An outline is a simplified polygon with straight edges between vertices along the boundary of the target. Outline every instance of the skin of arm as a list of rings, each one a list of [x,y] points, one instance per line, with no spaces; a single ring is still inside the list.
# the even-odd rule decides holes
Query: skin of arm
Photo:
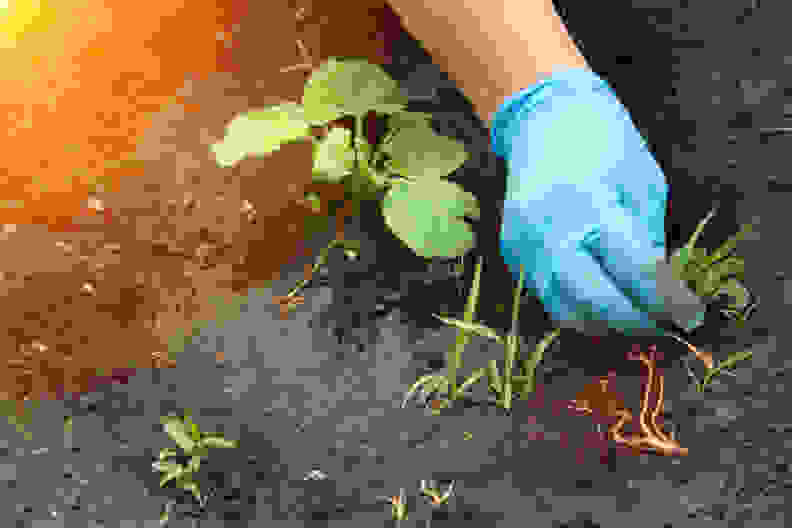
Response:
[[[551,0],[410,0],[388,0],[389,5],[401,19],[403,28],[421,42],[436,64],[448,74],[471,102],[479,118],[489,126],[499,105],[510,95],[533,84],[542,78],[560,69],[589,67],[569,35]]]

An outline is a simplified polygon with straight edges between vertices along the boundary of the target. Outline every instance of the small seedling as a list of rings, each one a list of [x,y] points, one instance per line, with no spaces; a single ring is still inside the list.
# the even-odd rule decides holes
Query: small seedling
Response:
[[[177,487],[190,492],[203,510],[209,497],[201,494],[199,485],[194,479],[194,475],[200,468],[202,462],[208,455],[208,448],[227,448],[238,447],[238,442],[226,440],[221,435],[214,433],[203,433],[191,419],[188,412],[183,417],[167,416],[161,418],[164,430],[177,445],[189,460],[186,464],[174,462],[169,460],[179,456],[179,451],[172,448],[165,448],[160,450],[157,460],[152,465],[153,469],[163,474],[159,486],[163,487],[169,482],[173,481]]]
[[[454,490],[455,481],[451,481],[448,487],[443,493],[439,487],[427,487],[427,480],[420,480],[420,490],[421,494],[429,498],[433,507],[446,504],[452,495]]]
[[[399,496],[386,497],[382,496],[377,497],[377,502],[384,502],[391,505],[391,511],[392,519],[398,523],[401,521],[408,519],[408,509],[405,489],[401,487]]]
[[[519,281],[515,290],[512,317],[512,326],[509,333],[503,337],[493,329],[474,321],[475,313],[479,295],[482,264],[481,258],[477,265],[463,320],[434,315],[445,323],[458,328],[457,341],[448,356],[448,375],[427,375],[422,377],[411,386],[402,402],[402,409],[419,389],[424,405],[433,393],[448,394],[450,398],[431,401],[432,413],[436,415],[452,401],[468,393],[468,389],[485,375],[489,375],[489,389],[497,394],[497,404],[510,410],[514,393],[519,392],[526,398],[534,389],[535,370],[543,358],[544,352],[560,334],[560,328],[548,333],[539,343],[529,358],[521,361],[522,375],[514,375],[513,368],[519,357],[519,326],[518,322],[521,291],[524,279],[524,271],[522,267]],[[494,340],[504,346],[504,359],[505,367],[503,377],[499,372],[496,359],[490,360],[487,368],[476,369],[458,388],[455,382],[457,369],[462,367],[462,352],[473,334]]]
[[[687,244],[672,255],[671,262],[675,275],[686,283],[696,295],[710,303],[721,297],[727,297],[729,301],[720,311],[723,315],[732,320],[740,327],[752,316],[759,302],[744,285],[744,260],[735,255],[737,243],[754,230],[752,224],[744,224],[737,233],[728,239],[716,250],[708,255],[705,248],[694,247],[705,226],[714,215],[717,209],[713,209],[698,225]],[[700,383],[688,367],[688,372],[696,383],[697,391],[702,392],[714,377],[722,373],[730,373],[728,369],[734,366],[737,362],[752,357],[752,351],[743,351],[733,354],[716,366],[709,355],[701,352],[678,336],[668,333],[666,334],[683,343],[701,359],[705,362],[707,369],[703,379]]]

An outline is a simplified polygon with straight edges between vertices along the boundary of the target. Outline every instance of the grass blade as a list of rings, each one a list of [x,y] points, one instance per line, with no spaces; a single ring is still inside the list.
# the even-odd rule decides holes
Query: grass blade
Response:
[[[192,493],[198,503],[202,505],[203,501],[200,491],[200,487],[197,483],[190,479],[186,479],[179,483],[178,487],[184,490]]]
[[[161,449],[158,455],[158,459],[159,461],[163,461],[167,458],[173,457],[178,455],[178,451],[174,449],[170,448],[163,448],[165,449]]]
[[[407,403],[409,400],[421,386],[425,385],[430,388],[421,392],[427,393],[436,392],[439,388],[439,392],[447,392],[448,388],[448,379],[444,376],[429,374],[421,377],[409,388],[402,402],[401,408],[405,408]]]
[[[459,388],[459,393],[464,394],[468,388],[477,382],[486,374],[487,370],[484,368],[480,368],[475,370],[472,374]]]
[[[208,435],[203,438],[201,442],[202,446],[214,448],[233,448],[238,447],[238,442],[224,439],[222,436],[216,435]]]
[[[688,242],[685,246],[688,250],[692,250],[694,247],[704,229],[705,225],[709,222],[716,212],[717,208],[713,208],[704,219],[700,221],[696,229],[692,235]]]
[[[738,242],[753,231],[753,224],[743,224],[738,232],[727,240],[723,245],[712,253],[708,258],[705,264],[705,267],[709,267],[715,263],[729,256],[735,249]]]
[[[698,387],[698,392],[703,392],[705,386],[709,384],[713,378],[726,369],[732,367],[739,361],[752,358],[753,351],[741,351],[733,354],[713,368],[708,370],[704,378]]]
[[[514,294],[512,317],[512,324],[509,335],[506,336],[504,347],[504,385],[503,398],[506,410],[511,409],[512,395],[512,377],[514,364],[518,360],[519,352],[519,319],[520,299],[525,277],[525,270],[523,264],[520,267],[520,274]]]
[[[500,343],[504,342],[499,334],[493,329],[479,323],[462,321],[462,320],[441,316],[437,314],[433,314],[433,316],[450,326],[454,326],[456,327],[483,337],[492,339]]]
[[[172,480],[177,479],[181,477],[185,474],[185,470],[183,466],[175,464],[172,465],[175,467],[170,467],[160,481],[160,487],[162,487]]]
[[[500,397],[502,393],[502,385],[499,373],[496,359],[489,360],[487,369],[488,373],[489,382],[488,384],[490,389],[494,391]]]
[[[188,453],[194,448],[195,444],[190,431],[184,422],[180,419],[172,416],[169,416],[162,419],[165,431],[170,438],[183,450]]]
[[[548,334],[540,341],[532,352],[529,358],[522,362],[524,376],[520,378],[523,383],[522,390],[523,398],[527,399],[535,388],[535,372],[538,365],[542,360],[545,352],[553,342],[560,334],[561,329],[557,328]]]
[[[462,351],[469,342],[472,333],[461,328],[458,332],[456,341],[453,349],[449,351],[448,358],[448,380],[450,384],[450,399],[455,399],[457,395],[456,370],[463,368],[462,355]],[[480,257],[476,267],[476,271],[464,314],[464,322],[469,324],[474,322],[475,315],[479,294],[481,273],[483,262],[483,257]]]
[[[508,335],[504,346],[505,350],[505,362],[503,388],[503,399],[505,403],[505,408],[510,410],[513,393],[512,379],[513,375],[513,366],[519,353],[519,335]]]
[[[191,472],[195,472],[199,471],[201,465],[202,459],[202,457],[198,456],[193,456],[188,464],[188,466],[187,471]]]

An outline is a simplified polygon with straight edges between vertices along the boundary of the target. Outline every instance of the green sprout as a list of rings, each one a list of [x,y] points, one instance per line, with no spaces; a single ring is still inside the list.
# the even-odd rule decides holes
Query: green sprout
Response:
[[[429,498],[433,507],[446,504],[452,495],[454,490],[455,481],[452,480],[445,492],[436,487],[428,487],[425,480],[420,480],[420,490],[421,494]]]
[[[753,224],[744,224],[736,234],[729,238],[717,249],[708,255],[706,249],[694,247],[705,226],[714,215],[717,209],[713,209],[698,225],[687,244],[672,255],[671,262],[675,275],[686,283],[696,295],[708,302],[713,302],[719,297],[725,296],[729,301],[725,307],[719,310],[722,314],[732,320],[741,328],[754,311],[758,303],[752,294],[744,285],[744,260],[735,255],[737,243],[753,231]],[[689,370],[696,383],[697,391],[702,392],[715,376],[725,373],[739,361],[752,357],[752,351],[742,351],[732,354],[718,365],[712,364],[708,366],[705,376],[700,383]],[[691,345],[679,337],[669,333],[668,335],[684,343],[690,348],[696,350]]]
[[[480,258],[476,269],[463,320],[434,315],[446,324],[458,328],[457,340],[448,355],[448,375],[427,375],[420,378],[409,388],[402,402],[403,409],[407,402],[420,388],[425,400],[432,393],[449,394],[449,399],[439,399],[432,402],[432,414],[436,415],[452,401],[467,393],[469,388],[486,374],[489,379],[489,389],[497,394],[497,404],[511,410],[513,395],[518,392],[526,399],[535,388],[535,370],[543,358],[545,351],[560,334],[560,327],[548,333],[538,344],[528,358],[520,360],[519,312],[520,300],[525,271],[522,266],[517,288],[515,288],[511,329],[507,335],[501,336],[496,330],[474,321],[479,294],[482,261]],[[504,375],[500,375],[496,359],[490,360],[487,367],[477,369],[457,388],[456,383],[456,370],[462,367],[462,352],[473,334],[494,340],[504,346]],[[519,360],[523,374],[514,375],[514,366]]]
[[[162,417],[161,422],[166,433],[189,459],[188,464],[178,463],[170,460],[179,456],[179,451],[172,448],[165,448],[160,450],[157,460],[152,465],[153,469],[163,474],[160,480],[160,488],[172,481],[179,488],[190,492],[199,504],[201,508],[205,507],[208,496],[201,495],[200,486],[194,479],[194,475],[200,468],[202,462],[208,455],[208,448],[229,448],[238,447],[238,442],[226,440],[221,435],[214,433],[203,433],[191,419],[188,412],[182,418],[171,416]]]
[[[391,518],[398,523],[401,521],[408,519],[408,509],[405,489],[401,488],[398,496],[394,496],[388,497],[380,496],[375,499],[379,502],[385,502],[391,505]]]

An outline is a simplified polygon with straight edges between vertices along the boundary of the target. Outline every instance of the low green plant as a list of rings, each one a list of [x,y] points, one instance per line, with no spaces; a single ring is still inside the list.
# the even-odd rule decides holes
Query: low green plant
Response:
[[[698,225],[688,242],[670,257],[675,276],[686,282],[689,288],[708,305],[721,298],[726,297],[728,301],[720,310],[723,315],[732,320],[741,328],[756,309],[758,302],[744,284],[744,259],[736,255],[737,243],[753,231],[753,224],[744,224],[736,234],[726,240],[718,249],[708,254],[706,248],[696,247],[696,243],[706,225],[717,212],[714,208]],[[697,391],[702,392],[718,374],[725,373],[739,361],[752,358],[752,351],[741,351],[733,354],[716,366],[712,361],[707,367],[704,378],[699,382],[691,372],[692,376],[696,382]],[[686,344],[690,349],[695,348],[678,336],[671,336]]]
[[[212,145],[211,149],[219,166],[230,167],[249,156],[265,156],[277,151],[282,144],[310,140],[313,144],[313,180],[319,182],[342,183],[352,191],[386,190],[381,206],[386,226],[418,255],[426,258],[459,256],[474,247],[474,234],[464,218],[479,219],[478,203],[473,195],[445,178],[461,166],[470,157],[463,145],[454,139],[436,134],[430,126],[431,114],[406,111],[407,99],[396,82],[379,66],[362,59],[332,57],[313,71],[306,82],[301,104],[291,102],[239,114],[228,124],[225,139]],[[388,130],[378,146],[369,144],[363,131],[364,117],[372,114],[387,117]],[[328,127],[332,122],[353,116],[355,124],[352,130],[340,127],[330,128],[325,137],[317,138],[311,134],[311,127]]]
[[[388,497],[382,496],[376,498],[377,502],[384,502],[391,505],[391,519],[399,525],[401,521],[408,519],[408,509],[406,493],[404,488],[401,488],[398,496],[392,496]]]
[[[428,486],[426,480],[421,480],[420,487],[420,491],[422,495],[428,498],[433,506],[445,505],[453,494],[454,490],[455,481],[451,481],[444,492],[440,487],[433,485],[437,483],[433,482]]]
[[[157,460],[152,465],[153,470],[161,472],[160,488],[172,481],[179,488],[190,492],[201,507],[205,507],[208,496],[201,495],[200,486],[195,480],[195,474],[200,468],[203,461],[208,455],[209,448],[229,448],[238,447],[238,442],[226,440],[219,434],[201,432],[196,424],[191,420],[189,412],[185,412],[183,417],[167,416],[161,418],[161,422],[166,433],[176,444],[183,453],[181,456],[178,450],[171,448],[160,449]],[[161,515],[160,522],[167,522],[170,512],[167,508]],[[187,463],[180,463],[176,461],[180,457],[189,459]]]
[[[403,409],[409,400],[420,388],[424,401],[432,394],[447,394],[448,398],[435,399],[432,404],[432,413],[436,415],[451,402],[468,393],[468,389],[486,375],[489,377],[488,388],[497,395],[496,404],[510,410],[514,394],[520,393],[526,399],[535,388],[535,370],[542,359],[545,351],[560,334],[560,327],[545,335],[526,359],[520,360],[520,346],[519,317],[520,297],[524,281],[525,271],[523,266],[514,292],[511,329],[506,335],[501,335],[495,330],[474,320],[480,289],[480,281],[483,259],[479,257],[463,320],[433,314],[446,324],[458,328],[457,338],[447,357],[447,375],[427,375],[420,378],[409,388],[402,402]],[[490,360],[487,367],[475,369],[470,376],[457,387],[457,370],[462,368],[462,353],[473,334],[494,340],[504,346],[504,372],[501,376],[495,359]],[[519,376],[514,374],[514,366],[519,362],[522,372]]]

